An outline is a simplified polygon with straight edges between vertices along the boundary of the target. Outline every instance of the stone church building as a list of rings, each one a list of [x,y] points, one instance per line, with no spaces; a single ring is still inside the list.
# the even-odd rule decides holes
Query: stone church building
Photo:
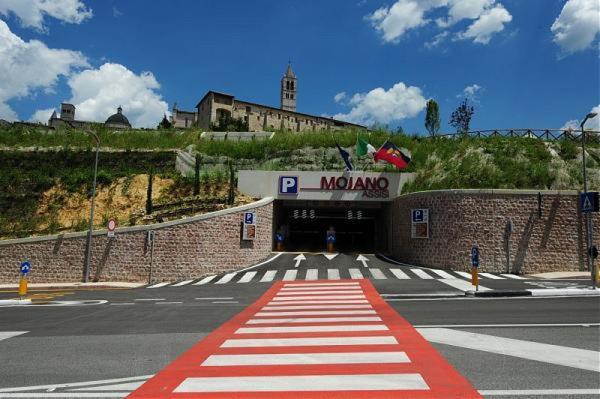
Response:
[[[210,129],[211,124],[217,123],[219,119],[225,116],[243,120],[247,123],[249,131],[281,130],[295,132],[314,131],[330,129],[351,128],[366,130],[365,126],[360,125],[325,117],[306,114],[296,111],[298,90],[297,83],[297,78],[289,64],[287,70],[281,80],[280,93],[280,107],[278,108],[237,99],[232,95],[214,91],[207,92],[197,105],[195,112],[177,110],[176,104],[173,108],[172,122],[175,127],[184,128],[192,126],[192,119],[194,125],[206,130]]]

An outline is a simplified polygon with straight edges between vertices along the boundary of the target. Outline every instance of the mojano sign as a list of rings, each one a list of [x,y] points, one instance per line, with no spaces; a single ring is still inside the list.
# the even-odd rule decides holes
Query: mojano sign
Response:
[[[239,171],[238,180],[238,189],[245,194],[255,197],[265,197],[272,196],[278,199],[299,200],[365,201],[387,201],[397,197],[400,193],[402,185],[413,178],[413,174],[407,173],[341,172],[274,171],[247,171]]]

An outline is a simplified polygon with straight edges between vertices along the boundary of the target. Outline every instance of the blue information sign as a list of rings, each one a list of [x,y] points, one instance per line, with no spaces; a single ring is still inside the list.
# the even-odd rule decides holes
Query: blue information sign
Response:
[[[27,261],[23,261],[20,266],[20,270],[22,274],[27,274],[30,270],[31,266],[29,262]]]
[[[336,237],[335,233],[327,233],[327,239],[326,237],[327,242],[331,243],[335,243],[336,239]]]
[[[283,242],[284,240],[284,235],[279,233],[276,233],[276,241],[279,242]]]
[[[478,247],[474,246],[471,251],[471,256],[472,266],[474,267],[478,267],[479,265],[479,251]]]
[[[252,212],[246,212],[244,218],[244,223],[247,224],[254,224],[254,213]]]
[[[580,194],[580,200],[581,212],[584,213],[599,212],[599,192],[588,192]]]

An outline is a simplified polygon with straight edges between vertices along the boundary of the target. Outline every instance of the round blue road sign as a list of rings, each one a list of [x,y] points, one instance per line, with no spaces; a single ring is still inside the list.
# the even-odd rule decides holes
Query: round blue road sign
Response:
[[[20,269],[21,273],[26,274],[30,271],[31,266],[29,262],[27,261],[25,261],[21,263]]]

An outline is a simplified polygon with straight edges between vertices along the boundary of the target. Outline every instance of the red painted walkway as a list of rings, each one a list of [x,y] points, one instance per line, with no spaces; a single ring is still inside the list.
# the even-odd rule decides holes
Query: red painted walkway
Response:
[[[128,398],[279,398],[325,398],[329,399],[376,398],[481,398],[476,390],[404,319],[395,312],[380,296],[368,280],[340,280],[336,281],[293,282],[277,282],[255,303],[201,341],[132,393]]]

